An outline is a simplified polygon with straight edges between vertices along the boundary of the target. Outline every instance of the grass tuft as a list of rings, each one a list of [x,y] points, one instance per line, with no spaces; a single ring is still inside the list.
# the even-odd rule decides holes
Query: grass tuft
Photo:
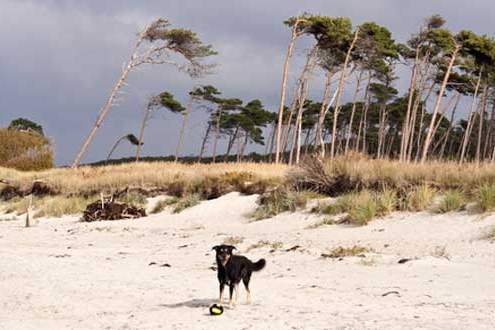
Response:
[[[335,258],[335,259],[347,257],[358,256],[371,251],[368,248],[360,246],[355,245],[355,246],[349,248],[340,246],[332,250],[327,254],[322,254],[322,257],[327,258]]]
[[[481,188],[478,193],[477,200],[478,198],[478,209],[482,212],[486,212],[495,210],[495,184],[486,184],[481,187]]]
[[[436,191],[428,185],[423,184],[419,186],[408,192],[403,203],[402,209],[415,212],[423,211],[427,209],[432,205],[435,195]]]
[[[179,213],[183,211],[188,208],[198,205],[201,201],[201,196],[198,194],[191,194],[182,198],[178,201],[174,210],[174,213]]]
[[[289,211],[293,212],[306,206],[308,198],[306,194],[290,190],[282,187],[270,191],[261,196],[258,201],[259,206],[252,216],[255,220],[267,219],[283,212]]]
[[[434,211],[438,213],[442,213],[453,212],[459,211],[465,208],[466,204],[466,197],[463,191],[459,190],[447,190],[437,206]]]

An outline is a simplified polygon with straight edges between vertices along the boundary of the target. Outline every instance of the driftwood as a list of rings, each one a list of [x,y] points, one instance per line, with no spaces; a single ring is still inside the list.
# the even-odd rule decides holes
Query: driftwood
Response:
[[[82,216],[82,221],[89,222],[105,220],[112,220],[133,219],[146,216],[146,212],[143,208],[139,208],[128,204],[115,202],[113,201],[115,194],[111,196],[106,198],[102,197],[101,200],[96,201],[88,205]]]

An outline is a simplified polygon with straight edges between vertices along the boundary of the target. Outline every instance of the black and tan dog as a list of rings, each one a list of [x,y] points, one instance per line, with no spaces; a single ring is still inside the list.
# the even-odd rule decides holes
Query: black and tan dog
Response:
[[[249,283],[253,271],[259,271],[264,268],[266,263],[265,259],[261,259],[255,263],[254,263],[244,256],[233,255],[233,251],[236,247],[229,245],[219,245],[212,248],[216,251],[216,259],[218,267],[218,272],[217,274],[220,285],[220,291],[219,304],[222,304],[225,285],[229,285],[229,306],[233,307],[233,293],[235,289],[235,302],[236,304],[238,299],[239,285],[240,281],[242,280],[246,290],[246,303],[250,304],[250,294]]]

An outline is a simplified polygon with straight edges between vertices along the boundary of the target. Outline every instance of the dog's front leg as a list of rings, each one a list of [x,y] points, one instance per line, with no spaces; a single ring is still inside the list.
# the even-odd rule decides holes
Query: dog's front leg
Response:
[[[235,286],[235,284],[231,283],[229,286],[229,307],[232,308],[234,307],[233,302],[233,293]]]
[[[223,299],[223,295],[224,291],[225,283],[220,283],[220,288],[219,301],[219,305],[222,305]]]

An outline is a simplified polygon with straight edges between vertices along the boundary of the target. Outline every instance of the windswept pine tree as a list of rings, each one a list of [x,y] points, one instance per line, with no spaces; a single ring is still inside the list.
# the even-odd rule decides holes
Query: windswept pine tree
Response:
[[[148,25],[138,36],[129,60],[123,68],[122,75],[115,85],[102,110],[98,116],[94,125],[76,157],[72,165],[73,169],[77,167],[88,147],[115,101],[116,96],[124,85],[130,73],[137,68],[147,64],[155,65],[168,64],[174,65],[191,76],[196,77],[200,76],[211,69],[212,65],[204,62],[204,59],[216,53],[210,45],[204,45],[195,32],[191,30],[172,28],[169,21],[159,18]],[[184,60],[184,62],[178,62],[171,58],[171,54],[179,54]]]

